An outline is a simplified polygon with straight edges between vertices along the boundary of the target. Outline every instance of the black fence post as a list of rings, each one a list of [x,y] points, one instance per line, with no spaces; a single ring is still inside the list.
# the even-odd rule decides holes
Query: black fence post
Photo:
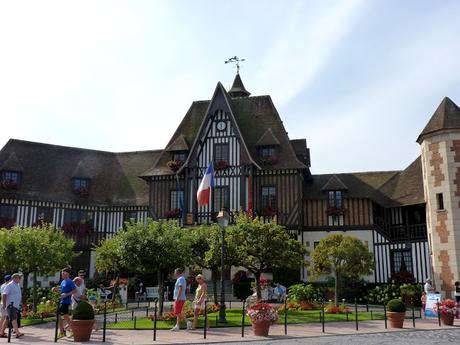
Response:
[[[286,336],[288,332],[287,331],[287,315],[288,311],[287,306],[287,297],[286,295],[284,302],[284,333]]]
[[[370,312],[371,320],[373,320],[373,311],[371,310]]]
[[[230,299],[229,304],[229,309],[233,308],[232,307],[232,304],[231,306],[232,301]]]
[[[321,308],[322,318],[321,316],[322,327],[322,331],[324,334],[325,330],[325,315],[324,302],[324,298],[322,301]]]
[[[243,298],[242,314],[242,318],[241,333],[241,337],[244,337],[245,319],[245,306],[246,300],[244,299]]]
[[[146,307],[146,317],[148,317],[148,313],[149,309],[150,308]]]
[[[350,311],[346,310],[346,321],[349,321],[349,312]]]
[[[386,301],[384,301],[384,319],[385,329],[387,329],[387,316],[386,305]]]
[[[356,330],[357,332],[359,328],[358,327],[358,311],[357,300],[355,297],[355,320],[356,326]]]
[[[137,304],[137,308],[140,308],[140,302],[138,299]]]
[[[158,300],[156,297],[154,300],[154,324],[153,337],[153,341],[156,341],[157,322],[157,310]]]
[[[57,304],[56,315],[55,332],[55,337],[54,342],[57,342],[58,336],[59,320],[59,316],[60,300],[58,300]]]
[[[138,329],[137,328],[136,325],[137,327],[137,316],[135,316],[134,319],[134,330]]]
[[[369,312],[369,306],[367,302],[366,305],[366,312]]]
[[[132,313],[132,317],[131,319],[133,322],[134,318],[134,310],[133,308],[131,315]]]
[[[413,326],[415,329],[415,313],[414,306],[414,302],[413,297],[411,300],[412,304],[411,302],[412,316]]]
[[[103,323],[103,340],[101,341],[105,342],[106,340],[106,332],[107,316],[107,301],[105,301],[104,306]]]
[[[118,321],[118,313],[115,313],[115,319],[114,323],[117,323]]]
[[[441,322],[440,313],[441,315],[440,310],[440,306],[439,299],[437,299],[437,314],[439,327],[441,327]]]
[[[205,306],[204,311],[204,323],[203,336],[205,340],[207,337],[207,321],[208,317],[207,312],[207,302],[205,299],[204,308]]]

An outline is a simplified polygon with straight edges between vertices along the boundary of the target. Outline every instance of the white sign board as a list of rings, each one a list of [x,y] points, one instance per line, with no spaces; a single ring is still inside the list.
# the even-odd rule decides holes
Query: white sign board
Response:
[[[441,302],[441,294],[437,293],[429,293],[426,295],[425,316],[428,317],[437,317],[437,310],[436,306],[438,301]]]

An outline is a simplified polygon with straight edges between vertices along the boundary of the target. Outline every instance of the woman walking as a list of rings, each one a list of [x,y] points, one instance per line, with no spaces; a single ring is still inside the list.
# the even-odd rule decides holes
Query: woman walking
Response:
[[[196,289],[194,301],[193,300],[194,318],[192,328],[193,329],[195,329],[197,325],[200,312],[204,312],[205,307],[205,303],[207,295],[207,284],[205,283],[203,275],[199,274],[196,277],[196,281],[197,281],[199,285],[197,289]],[[208,328],[208,325],[205,326]]]

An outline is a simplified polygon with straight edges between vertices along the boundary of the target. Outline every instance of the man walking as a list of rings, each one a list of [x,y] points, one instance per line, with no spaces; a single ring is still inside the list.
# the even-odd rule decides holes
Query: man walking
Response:
[[[60,332],[58,336],[60,338],[65,337],[65,329],[63,319],[67,322],[66,328],[70,326],[69,308],[72,302],[72,295],[77,292],[77,288],[73,281],[70,278],[70,268],[66,268],[61,271],[62,281],[59,288],[61,295],[59,310],[59,315],[61,316],[59,319],[59,326]]]
[[[11,279],[11,276],[9,275],[5,275],[4,278],[4,282],[0,287],[0,301],[2,298],[4,289]],[[3,304],[1,304],[0,307],[0,312],[1,316],[0,323],[0,330],[5,320],[7,316],[7,310],[5,309],[3,309]],[[6,335],[2,333],[0,333],[0,337],[6,337]]]
[[[85,278],[86,273],[85,270],[79,270],[78,272],[78,276],[81,280],[81,285],[79,286],[79,290],[80,290],[82,295],[86,295],[86,291]]]
[[[174,274],[177,280],[176,281],[174,291],[174,314],[177,318],[176,325],[170,331],[180,331],[180,323],[183,318],[182,311],[186,298],[186,283],[185,279],[182,275],[182,269],[176,267]]]
[[[21,291],[20,282],[22,275],[21,273],[14,273],[12,276],[12,281],[7,284],[4,288],[2,294],[2,309],[7,310],[6,317],[1,327],[0,332],[1,337],[6,337],[5,330],[8,326],[8,323],[11,322],[17,339],[25,335],[19,331],[18,324],[18,316],[21,304],[22,296]]]

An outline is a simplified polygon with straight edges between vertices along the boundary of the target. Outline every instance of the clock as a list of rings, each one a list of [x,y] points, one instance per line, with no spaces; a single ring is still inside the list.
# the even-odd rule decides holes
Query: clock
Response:
[[[217,122],[216,126],[217,130],[222,131],[224,131],[225,130],[227,125],[225,121],[220,120],[220,121]]]

